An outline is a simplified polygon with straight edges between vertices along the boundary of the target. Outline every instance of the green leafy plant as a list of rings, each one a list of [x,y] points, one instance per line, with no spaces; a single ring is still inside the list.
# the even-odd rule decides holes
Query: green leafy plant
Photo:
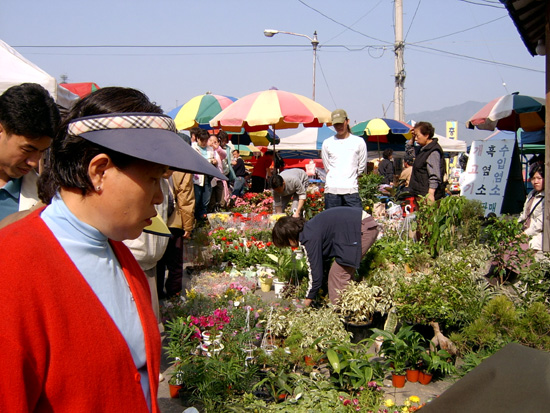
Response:
[[[337,312],[348,322],[355,323],[371,322],[375,312],[379,312],[383,315],[391,308],[393,304],[390,296],[380,287],[369,283],[365,281],[357,282],[351,281],[347,287],[341,291],[338,303],[335,307]]]
[[[420,237],[428,246],[433,257],[435,257],[444,251],[450,251],[458,248],[463,245],[468,245],[472,240],[476,238],[476,230],[481,224],[483,214],[479,201],[473,201],[461,196],[451,196],[443,198],[437,202],[431,204],[425,201],[419,202],[419,210],[417,211],[418,231]],[[480,223],[473,225],[476,219]],[[465,224],[466,220],[470,223]],[[479,211],[480,215],[476,216]]]
[[[305,257],[297,249],[296,251],[290,248],[283,248],[279,250],[278,255],[271,253],[267,254],[269,261],[262,264],[275,270],[275,276],[280,281],[290,281],[292,277],[296,280],[302,279],[307,271],[307,265]]]
[[[416,362],[419,352],[425,348],[421,346],[423,339],[421,335],[412,329],[412,326],[402,326],[396,334],[388,331],[377,329],[372,329],[373,334],[370,338],[375,339],[380,336],[384,338],[380,348],[380,353],[383,354],[386,361],[389,365],[394,374],[404,374],[406,366],[413,360]]]
[[[380,193],[379,188],[384,178],[380,175],[372,173],[368,173],[359,176],[358,181],[358,189],[359,195],[361,199],[363,207],[366,211],[372,212],[374,204],[380,201],[379,198]]]
[[[533,256],[533,252],[528,246],[528,236],[524,234],[520,223],[515,218],[505,216],[500,218],[492,218],[490,222],[484,229],[483,233],[486,244],[491,250],[494,256],[493,263],[495,268],[494,273],[498,278],[501,284],[507,280],[510,271],[519,272],[527,267],[534,261]]]
[[[430,374],[434,374],[438,373],[442,375],[448,375],[452,374],[456,371],[454,365],[451,361],[451,355],[445,350],[441,349],[437,351],[429,351],[422,353],[423,368],[426,372]]]

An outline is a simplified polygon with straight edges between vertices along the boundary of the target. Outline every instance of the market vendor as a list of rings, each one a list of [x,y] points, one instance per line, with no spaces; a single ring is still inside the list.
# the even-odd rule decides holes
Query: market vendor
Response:
[[[309,306],[318,293],[323,281],[323,263],[326,259],[335,258],[328,275],[328,285],[329,299],[334,304],[338,303],[339,291],[345,289],[359,266],[362,258],[375,241],[379,232],[377,223],[369,214],[359,208],[341,207],[336,207],[324,211],[307,221],[302,218],[290,217],[283,217],[278,220],[273,229],[272,234],[273,243],[278,247],[303,247],[309,268],[309,282],[304,305]]]
[[[273,197],[274,213],[283,213],[288,204],[292,201],[291,209],[293,217],[300,217],[307,195],[307,188],[309,184],[309,178],[305,171],[299,168],[294,168],[290,169],[287,169],[273,176],[271,183],[274,192]]]

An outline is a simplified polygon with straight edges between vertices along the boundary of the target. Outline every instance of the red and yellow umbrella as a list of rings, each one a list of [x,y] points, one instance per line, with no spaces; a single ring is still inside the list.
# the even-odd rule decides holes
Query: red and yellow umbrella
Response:
[[[187,130],[195,127],[199,127],[203,129],[211,129],[209,122],[215,116],[234,102],[237,98],[228,96],[216,95],[207,92],[206,94],[196,96],[183,105],[169,112],[168,115],[174,119],[177,130]]]
[[[248,132],[266,130],[271,126],[273,130],[295,128],[302,124],[306,127],[320,127],[324,124],[331,124],[331,112],[316,102],[304,96],[276,89],[271,89],[266,91],[256,92],[239,99],[214,117],[210,122],[210,127],[219,128],[229,132],[240,132],[243,128]]]
[[[520,127],[529,132],[540,130],[545,127],[545,99],[538,97],[533,97],[520,94],[516,92],[509,95],[505,95],[495,99],[485,105],[466,122],[466,126],[470,129],[495,130],[495,128],[500,130],[517,131]]]

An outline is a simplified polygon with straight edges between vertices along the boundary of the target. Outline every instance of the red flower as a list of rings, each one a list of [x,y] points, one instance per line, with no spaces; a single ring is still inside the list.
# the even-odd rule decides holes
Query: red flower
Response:
[[[270,242],[266,242],[268,243],[266,244],[268,247],[272,245],[272,242],[268,241]]]
[[[239,248],[239,246],[235,245],[234,247],[237,251]]]
[[[238,244],[241,246],[239,247],[244,247],[243,243]]]
[[[226,241],[226,237],[222,237],[221,239],[222,241]]]

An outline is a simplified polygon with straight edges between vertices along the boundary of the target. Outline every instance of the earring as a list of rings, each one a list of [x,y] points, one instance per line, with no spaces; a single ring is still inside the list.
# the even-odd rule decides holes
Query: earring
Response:
[[[97,193],[98,192],[101,190],[101,186],[97,186],[96,189]]]

